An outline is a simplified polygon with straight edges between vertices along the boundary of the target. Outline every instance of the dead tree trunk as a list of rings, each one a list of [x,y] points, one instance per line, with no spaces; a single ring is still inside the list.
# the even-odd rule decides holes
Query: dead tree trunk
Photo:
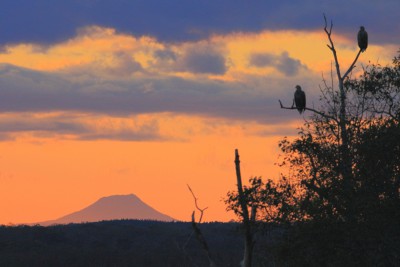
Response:
[[[241,178],[240,163],[238,149],[235,149],[235,161],[237,181],[238,192],[239,196],[239,200],[242,212],[242,218],[244,229],[245,238],[244,257],[242,264],[242,267],[252,267],[252,254],[254,245],[252,232],[249,215],[247,202],[243,192],[242,182]]]
[[[352,184],[353,179],[352,166],[352,160],[350,150],[350,143],[348,131],[348,124],[349,124],[346,113],[347,109],[346,104],[346,92],[344,86],[344,81],[355,67],[355,63],[356,63],[362,51],[361,47],[354,60],[348,69],[342,77],[341,73],[339,63],[336,50],[331,36],[332,32],[333,25],[332,20],[329,29],[328,28],[327,19],[324,13],[324,17],[325,25],[324,30],[328,38],[330,44],[327,44],[327,46],[331,51],[333,55],[335,63],[338,82],[340,97],[340,103],[339,118],[338,122],[340,130],[340,136],[341,142],[339,146],[340,159],[339,164],[340,171],[344,182],[344,188],[348,197],[350,203],[351,199],[353,185]],[[346,213],[347,220],[353,220],[353,212],[350,204]]]

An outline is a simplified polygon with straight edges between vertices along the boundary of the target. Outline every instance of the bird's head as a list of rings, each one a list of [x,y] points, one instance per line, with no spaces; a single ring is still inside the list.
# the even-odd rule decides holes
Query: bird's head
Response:
[[[360,30],[362,31],[366,31],[365,30],[364,26],[360,26]]]
[[[298,90],[301,90],[301,87],[298,85],[297,85],[294,87]]]

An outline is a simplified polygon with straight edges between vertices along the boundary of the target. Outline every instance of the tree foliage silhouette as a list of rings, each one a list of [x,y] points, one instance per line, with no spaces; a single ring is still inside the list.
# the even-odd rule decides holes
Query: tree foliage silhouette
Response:
[[[245,190],[249,202],[255,203],[264,212],[260,220],[271,222],[288,223],[287,236],[279,248],[280,257],[286,264],[314,266],[394,266],[400,262],[400,231],[398,225],[400,216],[400,50],[390,66],[370,65],[363,69],[363,73],[358,78],[350,78],[361,51],[360,49],[355,59],[344,75],[341,75],[337,54],[332,37],[332,22],[329,29],[325,18],[325,31],[329,40],[328,46],[335,60],[338,88],[334,89],[334,74],[330,85],[325,79],[321,88],[320,107],[308,117],[294,140],[284,138],[279,144],[284,156],[281,164],[290,167],[290,175],[283,175],[277,183],[270,180],[264,182],[259,178],[251,178],[249,186]],[[229,192],[226,201],[229,209],[237,212],[237,192]],[[281,108],[292,109],[284,107],[281,102]]]

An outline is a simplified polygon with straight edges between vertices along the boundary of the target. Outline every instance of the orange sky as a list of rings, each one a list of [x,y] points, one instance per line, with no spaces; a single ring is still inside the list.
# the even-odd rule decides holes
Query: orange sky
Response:
[[[280,170],[274,165],[278,160],[279,151],[277,144],[285,135],[295,135],[302,118],[295,112],[281,110],[282,116],[291,112],[292,118],[282,123],[202,114],[157,112],[125,115],[55,110],[32,112],[12,112],[0,114],[0,125],[11,125],[15,128],[0,143],[0,223],[28,223],[54,219],[83,208],[101,197],[117,194],[135,194],[152,207],[179,220],[189,220],[194,207],[192,197],[186,186],[190,185],[196,194],[202,207],[209,207],[204,217],[208,221],[218,220],[226,221],[234,217],[231,213],[226,213],[222,198],[235,187],[234,150],[238,147],[242,162],[242,177],[247,180],[251,176],[278,178]],[[17,44],[7,47],[7,52],[0,53],[0,63],[65,77],[79,83],[84,83],[89,75],[98,81],[109,80],[127,81],[145,79],[150,81],[144,90],[152,91],[151,79],[163,77],[178,77],[188,80],[225,82],[253,86],[248,93],[280,95],[280,90],[294,91],[294,80],[316,87],[311,92],[316,92],[323,72],[328,75],[332,58],[326,46],[326,37],[321,32],[267,31],[256,34],[230,34],[196,42],[166,44],[149,37],[137,38],[130,35],[117,33],[111,28],[90,27],[81,30],[75,37],[67,41],[46,47],[35,44]],[[214,50],[226,57],[229,68],[222,74],[201,74],[184,69],[183,62],[156,61],[154,51],[167,48],[183,58],[194,49]],[[248,60],[250,55],[260,53],[299,60],[301,66],[295,76],[287,77],[276,68],[250,66]],[[362,56],[358,65],[370,62],[388,63],[395,54],[397,48],[388,46],[370,46]],[[334,36],[342,66],[347,66],[356,54],[354,42],[339,36]],[[74,132],[54,132],[52,127],[58,124],[62,118],[83,128],[98,138],[85,138]],[[157,137],[152,139],[122,140],[111,136],[123,136],[127,133],[140,136],[156,133]],[[40,131],[24,127],[32,123],[44,123],[50,127]],[[288,80],[289,87],[280,89],[268,85]],[[262,80],[274,76],[277,80]],[[275,109],[279,109],[277,98]],[[139,64],[135,65],[127,57]],[[241,109],[235,105],[231,109]],[[44,87],[49,84],[43,80]]]
[[[135,193],[151,206],[177,219],[188,220],[193,208],[193,202],[185,184],[190,185],[200,199],[200,205],[210,207],[206,214],[206,220],[226,220],[231,217],[224,212],[224,206],[220,199],[235,186],[234,160],[234,148],[239,148],[242,156],[243,178],[253,175],[278,176],[278,171],[274,165],[277,152],[276,143],[281,137],[246,137],[239,133],[223,137],[216,134],[196,137],[189,141],[181,142],[146,142],[80,141],[42,140],[20,140],[13,142],[2,142],[1,147],[2,153],[1,162],[2,167],[1,205],[3,222],[27,222],[56,218],[90,204],[100,197],[115,194],[124,194]]]

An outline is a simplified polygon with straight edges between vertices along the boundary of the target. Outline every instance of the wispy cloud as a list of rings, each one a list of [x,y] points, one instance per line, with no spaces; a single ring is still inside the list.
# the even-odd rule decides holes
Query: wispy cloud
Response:
[[[170,136],[161,135],[156,119],[143,118],[139,116],[135,116],[123,119],[115,117],[101,116],[94,114],[64,113],[38,113],[34,114],[28,113],[7,113],[0,116],[0,140],[11,140],[23,135],[28,134],[34,137],[48,137],[46,138],[56,137],[60,139],[85,140],[101,140],[105,139],[109,140],[130,141],[145,141],[156,140],[160,141],[174,138]]]
[[[266,125],[260,124],[255,121],[249,121],[221,118],[211,118],[170,113],[160,113],[144,115],[135,115],[124,117],[113,116],[84,113],[66,112],[48,113],[27,113],[19,112],[17,113],[8,113],[0,115],[0,141],[7,141],[19,139],[27,137],[35,139],[52,138],[59,140],[89,141],[100,140],[131,141],[139,142],[146,141],[151,141],[164,142],[169,141],[178,142],[187,141],[196,136],[212,135],[235,136],[272,136],[285,134],[290,135],[296,133],[292,125],[296,120],[289,121],[284,124]]]

